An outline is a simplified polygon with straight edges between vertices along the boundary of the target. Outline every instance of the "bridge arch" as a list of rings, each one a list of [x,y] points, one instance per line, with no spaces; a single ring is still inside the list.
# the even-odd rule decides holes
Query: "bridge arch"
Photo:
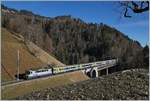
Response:
[[[93,68],[90,72],[90,77],[93,78],[94,78],[98,77],[98,73],[97,68]]]
[[[96,78],[96,72],[97,71],[93,70],[91,76],[92,78]]]

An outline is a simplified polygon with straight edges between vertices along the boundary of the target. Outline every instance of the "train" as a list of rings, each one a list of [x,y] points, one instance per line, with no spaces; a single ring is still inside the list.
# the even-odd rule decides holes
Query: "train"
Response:
[[[39,78],[45,76],[50,76],[62,73],[70,72],[73,71],[85,69],[93,67],[98,67],[102,66],[101,67],[110,63],[115,63],[119,60],[115,59],[113,59],[111,60],[101,61],[89,63],[74,65],[59,67],[52,67],[51,65],[47,65],[47,66],[41,69],[34,70],[32,69],[26,71],[25,74],[25,79],[30,79]]]

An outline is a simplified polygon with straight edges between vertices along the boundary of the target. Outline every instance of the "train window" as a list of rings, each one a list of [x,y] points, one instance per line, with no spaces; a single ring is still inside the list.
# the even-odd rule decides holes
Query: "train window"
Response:
[[[77,68],[75,67],[71,67],[71,69],[73,68]]]
[[[64,68],[65,71],[67,68]]]
[[[26,71],[26,74],[30,74],[30,71]]]
[[[60,68],[60,70],[64,70],[64,68]]]
[[[64,69],[70,69],[68,67]]]
[[[36,73],[48,71],[49,70],[37,70]]]
[[[84,64],[86,65],[82,65],[85,66],[89,66],[93,64]]]
[[[46,70],[42,70],[42,72],[44,72],[48,71],[47,68]]]
[[[42,71],[36,71],[36,73],[40,72]]]
[[[98,64],[102,64],[100,63],[95,63]]]

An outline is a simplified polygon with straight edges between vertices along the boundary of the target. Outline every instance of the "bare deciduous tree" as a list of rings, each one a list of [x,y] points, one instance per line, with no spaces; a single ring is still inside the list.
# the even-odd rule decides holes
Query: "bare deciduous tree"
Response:
[[[133,17],[129,14],[130,10],[134,13],[140,13],[144,12],[149,11],[149,1],[123,1],[119,2],[120,6],[123,7],[124,17]]]

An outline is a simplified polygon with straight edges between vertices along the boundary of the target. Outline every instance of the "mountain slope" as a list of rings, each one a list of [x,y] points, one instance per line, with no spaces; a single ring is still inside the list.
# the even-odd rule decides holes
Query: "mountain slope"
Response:
[[[13,80],[15,79],[15,75],[17,72],[17,50],[21,51],[20,52],[20,74],[24,73],[25,71],[26,70],[34,68],[38,68],[41,67],[41,69],[43,65],[48,64],[45,62],[49,62],[49,64],[58,65],[62,65],[62,63],[39,48],[35,45],[34,46],[39,50],[35,50],[39,53],[40,53],[40,57],[42,57],[48,61],[43,61],[43,59],[41,58],[36,57],[35,55],[31,54],[31,51],[29,51],[27,46],[26,45],[23,40],[23,38],[20,38],[14,34],[10,33],[7,29],[3,28],[2,29],[2,38],[1,43],[2,43],[1,47],[2,57],[1,61],[2,65],[2,82],[4,81]],[[37,51],[41,50],[40,51],[40,52]],[[31,46],[30,47],[31,49]]]
[[[55,58],[50,55],[46,52],[34,44],[35,43],[30,42],[26,42],[26,46],[28,47],[29,52],[31,52],[31,54],[32,54],[38,58],[39,59],[46,64],[50,64],[54,66],[66,66],[64,64],[59,61]]]
[[[10,32],[5,29],[4,30],[3,27],[1,32],[2,32],[1,36],[2,38],[1,43],[2,43],[1,47],[2,57],[1,62],[3,66],[2,69],[2,81],[11,80],[11,79],[15,79],[15,75],[17,72],[17,52],[18,48],[20,52],[20,73],[24,73],[25,71],[26,70],[32,67],[35,68],[36,68],[44,64],[45,63],[43,63],[38,59],[32,55],[28,52],[26,46],[21,42],[13,37],[13,36]],[[9,73],[10,75],[7,74]],[[10,76],[11,74],[11,78]]]
[[[18,34],[14,33],[13,34],[6,29],[4,28],[2,28],[1,33],[2,31],[1,36],[2,40],[1,41],[1,49],[2,55],[1,53],[2,58],[1,61],[2,65],[1,72],[1,77],[2,83],[11,81],[16,79],[15,76],[17,72],[17,49],[19,49],[20,53],[20,74],[25,72],[25,70],[32,69],[42,68],[43,65],[44,67],[47,63],[55,65],[60,66],[64,65],[55,58],[45,52],[34,44],[33,43],[27,46],[25,45],[28,45],[24,43],[23,38],[22,36],[15,36]],[[3,88],[1,93],[2,95],[2,99],[11,99],[18,96],[21,96],[30,92],[38,90],[41,90],[48,87],[54,87],[68,84],[85,80],[89,79],[84,73],[80,71],[75,71],[77,72],[73,72],[60,75],[53,77],[42,78],[35,80],[30,80],[29,82],[16,85],[12,86],[5,87]],[[38,55],[34,55],[33,52],[35,51],[39,53]],[[30,50],[27,48],[31,48]],[[14,92],[15,90],[15,94]]]
[[[65,64],[69,65],[73,64],[90,62],[103,60],[108,59],[117,58],[119,59],[119,63],[125,67],[133,67],[135,68],[140,67],[140,68],[145,66],[141,65],[144,64],[145,60],[143,58],[143,54],[142,52],[143,48],[138,41],[134,40],[133,40],[127,36],[123,33],[114,28],[102,23],[87,23],[78,18],[74,18],[71,16],[60,16],[53,18],[40,16],[33,13],[29,11],[23,10],[19,11],[5,7],[2,7],[2,26],[6,28],[7,30],[21,34],[26,40],[29,40],[44,50],[48,53],[52,54],[60,61]],[[138,58],[141,58],[141,60],[138,60]]]

